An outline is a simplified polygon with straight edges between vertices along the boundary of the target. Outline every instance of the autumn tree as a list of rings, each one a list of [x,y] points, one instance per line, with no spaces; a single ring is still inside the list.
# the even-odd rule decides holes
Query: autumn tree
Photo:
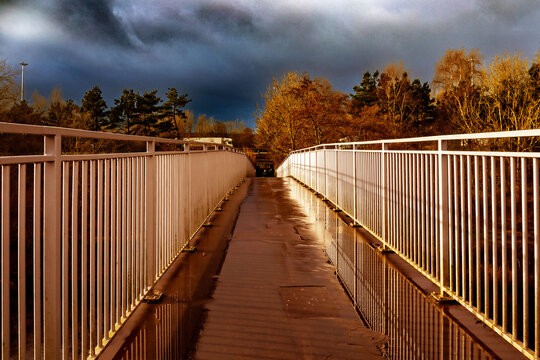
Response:
[[[299,75],[292,72],[286,74],[279,80],[274,78],[267,90],[262,96],[265,105],[256,112],[258,146],[268,148],[278,159],[283,157],[291,151],[304,147],[338,140],[342,135],[341,122],[345,114],[347,96],[333,89],[328,80],[321,78],[312,79],[306,74]]]
[[[49,105],[44,122],[45,125],[62,127],[72,127],[76,128],[94,130],[95,123],[90,114],[80,112],[80,108],[71,100],[63,101],[65,100],[55,100]]]
[[[217,120],[218,121],[215,121],[212,127],[211,134],[214,136],[223,137],[227,136],[227,128],[225,123],[221,121]]]
[[[189,110],[185,110],[185,118],[183,122],[183,132],[189,136],[190,136],[193,130],[195,122],[194,115],[193,111]]]
[[[15,82],[15,78],[18,72],[7,64],[7,59],[0,59],[0,112],[7,110],[16,102],[17,98]]]
[[[529,60],[520,53],[496,55],[488,65],[484,83],[481,101],[484,124],[483,131],[503,131],[535,129],[540,127],[540,99],[538,95],[538,81],[536,74],[540,58],[539,53],[533,63],[529,65]],[[536,139],[517,139],[516,150],[529,150],[535,147],[537,143]]]
[[[439,115],[439,121],[446,125],[443,132],[478,132],[484,127],[482,114],[480,104],[481,87],[485,74],[482,68],[483,55],[481,55],[477,49],[473,49],[468,52],[464,48],[447,50],[436,64],[432,84],[436,92],[436,98],[440,110]]]
[[[531,62],[520,53],[505,53],[501,55],[497,55],[484,67],[480,67],[482,56],[476,51],[472,50],[468,53],[463,49],[458,50],[448,50],[436,66],[433,84],[439,89],[437,100],[441,109],[440,120],[452,125],[448,131],[470,133],[532,129],[540,127],[540,57],[538,52],[535,59]],[[536,143],[534,139],[519,139],[514,143],[500,140],[496,146],[517,150],[533,149]]]
[[[345,111],[346,95],[333,89],[331,85],[327,79],[321,78],[311,79],[307,74],[303,74],[296,85],[290,88],[288,92],[299,105],[294,110],[296,117],[303,121],[308,130],[311,134],[309,141],[317,145],[321,144],[330,140],[342,137],[344,133],[340,127],[340,121],[345,117]]]
[[[252,129],[248,127],[244,127],[240,132],[233,132],[229,134],[233,141],[233,145],[238,148],[246,149],[255,147],[255,136]]]
[[[213,117],[212,116],[208,116],[205,114],[199,114],[196,119],[195,122],[194,129],[195,127],[195,132],[200,136],[209,135],[211,132],[215,121]]]
[[[0,155],[5,156],[14,155],[37,154],[43,151],[43,141],[41,138],[33,136],[26,136],[19,134],[2,134],[0,142]],[[1,113],[1,121],[11,123],[20,123],[36,125],[40,125],[44,116],[36,110],[25,101],[21,102],[16,102],[6,110]]]
[[[43,122],[43,115],[41,112],[37,111],[25,101],[21,102],[17,102],[15,103],[2,113],[2,122],[17,123],[29,124],[36,125],[41,125]]]
[[[433,119],[434,113],[433,99],[431,97],[431,90],[428,83],[423,83],[418,79],[410,80],[408,73],[403,67],[402,63],[395,63],[387,66],[381,74],[377,87],[377,95],[379,108],[379,112],[386,117],[388,121],[396,125],[399,130],[401,137],[406,136],[413,136],[424,135],[430,131],[429,128]]]

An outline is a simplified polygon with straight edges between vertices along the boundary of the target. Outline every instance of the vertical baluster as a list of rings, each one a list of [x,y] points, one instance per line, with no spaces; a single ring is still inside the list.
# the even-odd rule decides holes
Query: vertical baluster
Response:
[[[457,155],[453,155],[453,177],[454,181],[453,190],[454,199],[453,197],[454,223],[454,229],[453,242],[454,252],[453,257],[455,260],[454,268],[455,286],[454,291],[459,295],[459,289],[461,285],[460,267],[461,263],[460,250],[460,234],[459,230],[460,218],[460,212],[463,210],[460,208],[459,197],[460,188],[458,186],[458,181],[459,177],[458,170],[458,159]]]
[[[2,217],[1,230],[2,262],[1,261],[2,293],[2,321],[1,338],[2,344],[10,344],[10,286],[9,288],[10,280],[10,250],[9,248],[10,242],[10,167],[5,165],[1,167],[2,171],[2,198],[1,213]],[[3,359],[10,359],[10,346],[8,345],[1,348]]]
[[[116,291],[115,289],[116,300],[115,330],[118,329],[121,319],[121,311],[122,307],[121,298],[122,300],[121,293],[122,292],[121,285],[122,273],[121,262],[122,240],[122,204],[123,200],[122,193],[122,167],[123,159],[116,159],[116,179],[115,183],[116,189],[116,257],[116,271],[115,275],[116,283]]]
[[[18,228],[18,252],[18,277],[17,281],[18,293],[18,336],[19,358],[24,360],[26,357],[26,280],[26,164],[19,164],[18,167]]]
[[[41,246],[41,238],[42,234],[41,230],[42,222],[41,223],[42,215],[41,210],[42,200],[41,202],[42,194],[41,186],[42,172],[42,165],[37,163],[34,166],[34,179],[33,198],[34,202],[33,209],[33,268],[34,272],[33,283],[33,317],[34,339],[34,360],[38,360],[42,358],[42,351],[41,347],[42,343],[42,313],[41,309],[42,303],[42,293],[41,289],[42,275]]]
[[[461,274],[458,275],[461,277],[461,295],[465,300],[466,296],[466,291],[467,279],[465,278],[466,270],[467,247],[466,244],[466,222],[465,199],[465,182],[464,157],[462,154],[459,158],[460,186],[461,203],[460,208],[461,220],[460,224],[461,228],[461,252],[460,256],[461,262]]]
[[[88,333],[88,268],[88,162],[83,160],[81,167],[81,358],[82,360],[86,359],[89,354]]]
[[[499,308],[498,303],[499,299],[498,288],[498,257],[497,253],[499,248],[497,241],[497,210],[496,187],[496,165],[495,158],[493,155],[491,158],[491,188],[492,210],[492,272],[493,276],[492,283],[493,291],[492,295],[493,313],[493,320],[496,325],[498,321],[498,310]]]
[[[96,179],[96,161],[90,161],[90,224],[89,245],[89,262],[90,266],[89,273],[90,273],[89,286],[90,290],[89,295],[89,335],[90,339],[89,343],[91,356],[95,355],[95,346],[97,345],[96,338],[96,329],[95,325],[96,319],[96,259]]]
[[[484,293],[483,297],[484,305],[484,312],[487,317],[489,317],[490,309],[490,297],[489,288],[490,284],[489,277],[489,253],[488,224],[489,220],[488,211],[488,188],[487,165],[486,156],[482,156],[482,170],[483,212],[483,231],[484,247],[483,245],[484,261],[483,265],[484,271]]]
[[[506,215],[506,185],[505,162],[505,157],[500,157],[500,176],[501,182],[500,186],[501,192],[501,246],[502,282],[502,327],[503,331],[508,331],[508,265],[507,248],[506,225],[507,220]]]
[[[62,359],[68,360],[69,356],[69,313],[69,256],[69,178],[69,163],[64,162],[62,168],[62,291],[61,313],[62,323]]]
[[[534,239],[534,310],[535,317],[534,326],[534,345],[535,355],[539,358],[540,352],[540,195],[539,176],[540,172],[539,165],[539,158],[533,158],[533,205]]]
[[[517,230],[516,205],[516,189],[515,174],[516,170],[515,165],[515,158],[511,157],[510,160],[510,173],[511,215],[511,253],[512,275],[512,307],[511,305],[512,313],[512,337],[515,341],[517,339],[518,325],[517,313],[518,313],[518,267]]]
[[[420,166],[419,165],[420,189],[420,209],[421,207],[420,215],[420,244],[421,242],[419,265],[425,270],[427,269],[426,262],[426,234],[425,230],[426,226],[425,218],[426,214],[426,209],[425,205],[426,201],[425,194],[425,178],[426,174],[425,169],[425,158],[423,154],[419,154]]]
[[[475,203],[476,228],[475,232],[476,240],[476,247],[475,251],[476,263],[476,267],[475,271],[476,277],[476,303],[475,305],[479,311],[482,311],[481,302],[481,291],[482,287],[481,282],[481,274],[480,270],[481,262],[481,233],[480,224],[482,216],[480,212],[480,199],[479,176],[479,170],[478,157],[474,157],[474,181]]]
[[[439,240],[440,244],[438,249],[440,256],[439,265],[440,291],[441,295],[444,295],[444,291],[449,282],[448,252],[449,234],[448,224],[449,220],[448,210],[449,184],[448,178],[449,168],[449,156],[444,153],[447,149],[447,145],[446,141],[440,140],[438,142],[438,195],[439,203],[438,207],[439,235]]]
[[[434,276],[436,275],[436,270],[435,263],[437,254],[435,250],[435,213],[434,188],[435,181],[434,176],[433,156],[428,154],[428,168],[427,175],[428,173],[429,205],[429,233],[430,249],[429,256],[430,262],[429,273]]]
[[[110,323],[110,282],[111,268],[110,264],[111,260],[110,254],[111,248],[110,234],[111,230],[111,204],[112,200],[111,191],[111,160],[105,160],[104,163],[105,168],[104,171],[104,224],[103,247],[104,254],[103,255],[103,326],[103,339],[107,340],[109,339]]]
[[[473,222],[472,192],[472,185],[471,162],[471,156],[467,154],[467,160],[466,164],[467,168],[467,178],[466,182],[467,186],[467,230],[468,252],[467,261],[468,259],[468,287],[469,293],[468,300],[470,304],[473,304],[473,290],[476,286],[473,286],[473,262],[474,258],[473,251],[473,230],[472,226]]]
[[[78,336],[79,332],[78,311],[79,311],[78,306],[79,303],[78,290],[79,283],[78,278],[79,268],[78,270],[79,256],[79,240],[78,236],[79,208],[79,162],[73,162],[72,167],[72,186],[71,194],[72,198],[71,209],[71,237],[72,251],[71,256],[72,268],[71,272],[72,280],[71,286],[72,292],[71,312],[72,325],[71,323],[72,333],[71,335],[72,339],[72,359],[75,360],[78,358],[79,350],[79,343]]]
[[[103,183],[103,170],[104,160],[98,160],[97,163],[97,228],[97,238],[96,236],[97,246],[96,262],[97,270],[96,276],[97,284],[96,298],[97,308],[96,310],[97,314],[96,320],[97,340],[97,347],[101,349],[103,336],[103,252],[104,246],[103,227],[104,223],[103,212],[104,205],[103,204],[104,200]]]
[[[111,199],[110,240],[110,280],[109,300],[110,306],[109,317],[110,321],[108,325],[112,333],[117,329],[115,329],[117,306],[116,296],[117,276],[116,268],[117,264],[117,252],[118,230],[117,216],[118,212],[118,203],[117,198],[118,194],[117,189],[117,176],[118,166],[117,168],[118,159],[113,159],[111,162],[111,171],[110,169],[111,178],[110,185],[111,191],[110,195]]]
[[[456,210],[455,197],[451,195],[456,193],[456,185],[455,180],[456,180],[454,163],[455,165],[455,155],[448,155],[448,176],[447,180],[448,184],[448,217],[449,221],[448,238],[449,238],[448,242],[449,270],[449,279],[450,289],[452,292],[455,288],[455,268],[456,270],[455,261],[455,226],[454,222]]]
[[[528,349],[529,345],[529,273],[528,244],[528,228],[527,191],[527,160],[523,157],[521,160],[521,194],[522,216],[521,220],[522,226],[522,275],[523,291],[522,296],[523,332],[523,347]]]
[[[127,315],[127,292],[128,294],[127,273],[128,270],[127,265],[127,249],[128,241],[127,243],[128,231],[128,166],[128,159],[123,157],[122,162],[122,225],[121,248],[121,287],[120,285],[121,293],[121,316],[120,320],[122,323]]]

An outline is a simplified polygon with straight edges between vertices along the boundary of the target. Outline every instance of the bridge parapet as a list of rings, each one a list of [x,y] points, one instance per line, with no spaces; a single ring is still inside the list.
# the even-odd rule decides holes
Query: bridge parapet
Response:
[[[23,359],[33,351],[35,358],[55,359],[96,356],[124,322],[229,191],[246,176],[253,175],[254,168],[246,155],[229,146],[168,139],[9,123],[0,123],[0,133],[43,137],[43,155],[0,156],[1,272],[1,322],[2,358],[7,359],[16,352]],[[144,144],[144,151],[70,154],[62,151],[63,140],[75,138]],[[169,150],[158,150],[160,146],[169,146]]]
[[[277,176],[292,176],[324,196],[353,219],[354,223],[363,227],[383,242],[385,248],[398,254],[436,284],[440,290],[434,297],[439,300],[449,298],[459,302],[488,326],[530,358],[538,358],[540,353],[540,154],[538,145],[540,130],[454,135],[347,143],[325,144],[292,152],[277,169]],[[512,141],[523,149],[523,139],[529,139],[530,151],[512,151]]]

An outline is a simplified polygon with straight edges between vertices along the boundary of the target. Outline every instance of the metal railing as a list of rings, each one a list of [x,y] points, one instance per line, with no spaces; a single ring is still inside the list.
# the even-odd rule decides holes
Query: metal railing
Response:
[[[425,296],[407,276],[403,274],[375,248],[367,242],[361,232],[350,226],[335,212],[310,191],[296,181],[291,181],[291,196],[300,202],[303,208],[313,221],[317,233],[321,235],[328,258],[337,270],[342,283],[370,328],[381,334],[379,346],[386,359],[468,359],[492,359],[487,350],[470,336],[464,329],[447,316],[446,310],[436,305]]]
[[[44,155],[0,156],[1,272],[1,321],[2,359],[32,357],[36,359],[83,359],[96,356],[125,321],[230,189],[254,170],[246,155],[228,146],[70,129],[6,123],[0,123],[0,133],[40,136],[44,139]],[[71,154],[62,153],[62,140],[72,138],[98,139],[106,141],[146,144],[146,151],[125,153]],[[177,146],[175,151],[156,151],[156,145]]]
[[[440,296],[448,296],[456,300],[529,358],[540,358],[540,153],[460,150],[448,151],[448,142],[486,142],[490,139],[507,139],[540,136],[540,130],[506,132],[459,135],[321,145],[292,152],[278,168],[277,176],[292,176],[323,195],[381,241],[385,247],[398,254],[440,287]],[[423,143],[433,143],[432,149],[416,150],[405,149]]]

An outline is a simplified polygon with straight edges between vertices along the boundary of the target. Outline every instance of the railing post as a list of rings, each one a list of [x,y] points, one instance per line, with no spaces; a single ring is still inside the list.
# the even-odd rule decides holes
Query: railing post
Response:
[[[155,141],[150,141],[146,143],[146,151],[148,155],[146,157],[145,182],[146,187],[145,191],[146,225],[146,247],[145,251],[146,271],[146,289],[152,286],[155,280],[156,243],[156,170],[155,147]]]
[[[445,296],[445,288],[449,283],[449,259],[448,255],[449,247],[449,231],[448,226],[449,222],[448,205],[448,196],[449,192],[448,183],[448,155],[442,153],[447,150],[447,140],[438,140],[438,173],[439,201],[438,209],[439,213],[439,232],[440,236],[439,255],[440,256],[439,265],[440,296]]]
[[[44,297],[43,310],[45,339],[44,344],[45,359],[59,359],[62,354],[62,318],[59,314],[59,307],[61,303],[61,271],[62,267],[61,260],[61,165],[61,135],[49,135],[44,137],[44,154],[54,157],[52,161],[45,162],[44,170],[43,239],[43,263],[47,265],[46,274],[46,281],[44,281]]]
[[[191,184],[192,180],[191,161],[191,151],[190,144],[185,144],[184,149],[187,153],[187,183],[188,199],[187,203],[188,213],[187,225],[188,231],[188,239],[186,239],[186,243],[191,239],[192,233],[193,210],[192,205],[192,188]]]
[[[382,143],[381,154],[381,180],[382,189],[381,197],[382,207],[381,217],[382,215],[381,224],[381,231],[383,246],[384,249],[387,249],[387,236],[386,238],[388,220],[387,217],[388,199],[387,176],[387,170],[386,153],[388,149],[388,143]]]
[[[353,165],[352,170],[353,168],[353,219],[354,223],[358,223],[357,218],[357,192],[356,194],[357,188],[356,159],[356,144],[353,144],[352,151]],[[356,297],[356,292],[355,295]]]
[[[323,155],[324,161],[325,179],[325,184],[324,195],[327,199],[328,195],[328,168],[326,162],[326,146],[323,146]]]
[[[306,152],[306,153],[308,157],[308,166],[309,182],[309,186],[312,187],[313,187],[312,180],[312,173],[311,156],[311,150],[310,150]]]
[[[339,198],[339,180],[338,157],[339,145],[336,145],[335,148],[335,168],[336,188],[336,196],[335,203],[338,207],[340,203]]]

